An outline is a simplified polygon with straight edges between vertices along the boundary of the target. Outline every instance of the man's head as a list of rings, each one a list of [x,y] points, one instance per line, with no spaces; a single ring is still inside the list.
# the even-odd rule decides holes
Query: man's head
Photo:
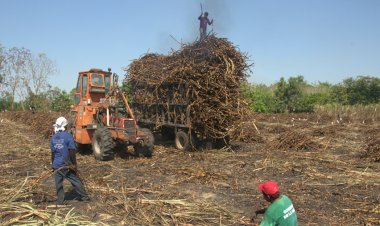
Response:
[[[274,181],[268,181],[263,184],[260,184],[258,187],[258,189],[262,191],[264,197],[268,202],[272,202],[278,198],[280,194],[279,192],[279,188],[276,182]]]
[[[68,123],[66,118],[62,117],[59,117],[56,121],[54,125],[53,125],[55,133],[57,133],[59,131],[65,131],[66,128],[64,127],[66,127]]]
[[[205,12],[204,15],[204,17],[208,17],[208,12]]]

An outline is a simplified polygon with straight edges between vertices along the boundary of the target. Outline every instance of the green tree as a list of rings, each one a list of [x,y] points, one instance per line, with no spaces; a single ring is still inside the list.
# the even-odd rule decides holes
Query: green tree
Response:
[[[275,111],[275,106],[276,106],[274,97],[273,96],[273,92],[270,87],[267,86],[262,84],[255,85],[251,85],[247,83],[243,83],[241,88],[244,96],[248,102],[249,106],[249,108],[257,112],[271,112]]]
[[[341,104],[348,105],[362,104],[364,105],[378,103],[380,102],[380,79],[375,77],[364,76],[360,76],[356,78],[350,78],[346,79],[341,83],[333,87],[333,95],[334,101]]]
[[[258,85],[246,83],[242,84],[241,89],[244,96],[248,102],[251,109],[257,112],[310,112],[314,110],[315,106],[319,105],[334,104],[352,105],[359,104],[365,105],[372,104],[380,103],[380,78],[365,76],[361,76],[354,78],[350,78],[346,79],[341,83],[334,85],[324,82],[320,82],[316,84],[308,84],[301,75],[294,77],[290,77],[287,81],[282,77],[274,86]]]
[[[24,105],[28,108],[32,108],[36,110],[46,111],[49,110],[49,102],[47,98],[46,97],[46,93],[41,93],[37,95],[33,93],[30,93],[26,98],[24,101]]]
[[[58,89],[60,88],[55,87],[55,88],[48,91],[47,90],[46,96],[49,101],[50,110],[55,111],[68,111],[70,110],[70,106],[74,104],[73,99],[73,95],[63,90]]]
[[[288,106],[288,98],[289,98],[287,93],[288,87],[287,83],[283,77],[281,77],[279,82],[276,84],[276,88],[274,92],[276,105],[276,112],[283,112],[287,110]]]
[[[12,99],[13,97],[9,94],[11,93],[5,92],[1,95],[0,100],[0,112],[3,111],[9,110],[12,102],[13,101]]]
[[[277,112],[297,112],[306,111],[310,108],[307,106],[305,110],[305,103],[310,103],[305,100],[304,93],[303,91],[308,84],[304,81],[304,76],[298,76],[296,77],[290,77],[287,82],[282,76],[280,81],[276,84],[275,95],[277,107],[276,108]]]

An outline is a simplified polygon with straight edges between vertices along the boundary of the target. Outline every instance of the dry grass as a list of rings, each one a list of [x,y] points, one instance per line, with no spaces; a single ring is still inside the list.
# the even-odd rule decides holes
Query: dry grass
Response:
[[[318,106],[315,108],[315,112],[321,119],[326,118],[330,119],[334,123],[340,122],[349,123],[356,123],[369,124],[377,122],[380,122],[380,104],[374,105],[357,105],[353,106],[335,105],[328,105]]]
[[[257,121],[258,131],[252,127],[252,133],[259,133],[269,141],[282,137],[283,144],[288,145],[291,137],[298,138],[292,143],[305,145],[311,140],[320,144],[315,150],[291,148],[274,149],[269,146],[275,142],[264,144],[233,143],[231,151],[179,152],[167,145],[156,145],[155,154],[151,159],[142,158],[124,159],[119,157],[109,162],[96,162],[91,155],[78,155],[80,174],[92,199],[90,204],[75,203],[68,207],[48,209],[46,202],[55,199],[54,183],[43,165],[49,163],[50,155],[46,140],[44,146],[34,135],[19,124],[8,121],[0,126],[1,145],[0,156],[2,163],[0,170],[0,193],[5,195],[0,198],[0,224],[52,225],[74,223],[78,224],[141,225],[240,225],[249,224],[249,219],[254,210],[268,205],[257,190],[257,185],[265,180],[272,179],[279,182],[281,190],[293,200],[301,225],[378,225],[380,198],[379,193],[380,179],[378,163],[357,156],[364,151],[369,132],[375,136],[378,132],[378,124],[349,124],[333,126],[329,123],[322,125],[306,120],[298,120],[294,127],[287,114],[282,118],[276,116],[276,123],[267,123],[263,115]],[[297,130],[297,134],[288,132]]]
[[[57,211],[57,208],[49,209],[48,207],[42,208],[32,202],[34,192],[31,190],[34,182],[31,183],[30,177],[26,177],[20,184],[16,185],[14,189],[4,189],[4,186],[1,190],[2,196],[0,200],[0,221],[1,225],[65,225],[69,224],[82,225],[105,225],[104,223],[91,221],[88,217],[77,215],[74,211],[75,208],[68,206],[61,206]]]

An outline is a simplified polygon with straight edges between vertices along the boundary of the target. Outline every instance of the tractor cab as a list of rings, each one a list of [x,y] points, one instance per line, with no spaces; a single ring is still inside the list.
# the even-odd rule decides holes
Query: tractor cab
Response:
[[[90,69],[89,71],[85,71],[79,72],[76,89],[74,94],[75,106],[80,106],[80,105],[84,106],[99,103],[101,98],[105,98],[106,94],[108,94],[112,88],[112,84],[111,82],[112,76],[110,68],[107,72],[100,69]]]

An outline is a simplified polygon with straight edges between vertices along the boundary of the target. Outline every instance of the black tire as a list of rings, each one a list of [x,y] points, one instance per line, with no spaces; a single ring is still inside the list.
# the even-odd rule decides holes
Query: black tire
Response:
[[[141,143],[138,143],[134,145],[134,151],[136,156],[138,156],[142,155],[146,157],[152,157],[153,153],[153,149],[155,141],[154,136],[150,130],[145,128],[140,128],[139,130],[143,132],[145,134],[144,139]]]
[[[113,159],[114,155],[115,141],[113,140],[111,132],[106,128],[98,128],[94,133],[92,141],[92,148],[95,159],[103,161],[109,160]]]
[[[175,147],[180,150],[183,151],[189,151],[195,149],[197,146],[197,140],[195,134],[192,134],[191,136],[191,140],[189,134],[183,131],[179,131],[176,133],[175,140]]]

